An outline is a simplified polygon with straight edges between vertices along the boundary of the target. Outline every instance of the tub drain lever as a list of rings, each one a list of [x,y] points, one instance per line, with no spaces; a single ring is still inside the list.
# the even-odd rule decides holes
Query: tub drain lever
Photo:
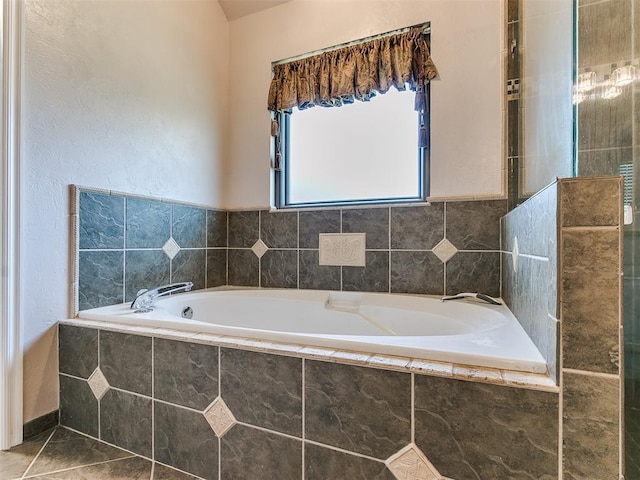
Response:
[[[488,295],[480,293],[470,293],[460,293],[456,295],[442,297],[442,301],[462,299],[465,298],[476,298],[484,301],[493,305],[502,305],[502,303],[496,299]]]

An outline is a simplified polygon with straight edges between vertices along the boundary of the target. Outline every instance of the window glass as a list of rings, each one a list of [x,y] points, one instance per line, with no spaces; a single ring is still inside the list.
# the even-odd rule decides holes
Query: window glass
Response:
[[[396,199],[419,200],[423,194],[423,167],[418,141],[419,113],[414,110],[415,93],[409,90],[399,91],[392,87],[387,93],[377,95],[368,102],[357,101],[352,104],[331,108],[315,107],[303,110],[295,109],[290,116],[285,131],[285,172],[279,188],[286,188],[284,199],[285,206],[330,203],[385,201]]]

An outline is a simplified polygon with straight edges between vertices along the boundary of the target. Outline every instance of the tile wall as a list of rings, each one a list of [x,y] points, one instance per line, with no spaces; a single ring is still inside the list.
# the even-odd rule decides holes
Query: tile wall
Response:
[[[319,480],[347,478],[351,480],[436,479],[558,479],[558,435],[559,395],[555,392],[484,383],[305,358],[231,348],[201,339],[172,339],[61,324],[59,331],[61,425],[205,479],[294,479]]]
[[[623,378],[620,357],[622,326],[621,294],[622,288],[622,238],[621,225],[622,181],[620,177],[560,179],[508,214],[503,220],[506,249],[503,253],[503,297],[541,351],[553,359],[561,390],[562,418],[562,478],[621,478],[624,472],[622,461],[623,438],[622,395]],[[556,338],[561,339],[555,352]]]
[[[503,257],[502,282],[504,300],[543,355],[548,365],[551,376],[558,379],[558,349],[559,327],[558,297],[557,292],[558,278],[557,251],[558,247],[557,236],[557,187],[555,184],[542,190],[502,218]]]
[[[625,176],[625,188],[624,203],[633,207],[635,213],[633,224],[624,227],[624,299],[625,331],[625,389],[627,420],[626,456],[627,474],[628,478],[640,478],[640,396],[640,247],[640,193],[638,180],[640,176],[640,72],[640,0],[610,0],[603,2],[578,0],[578,74],[594,71],[599,82],[616,67],[631,62],[636,68],[636,82],[620,89],[620,96],[604,99],[595,92],[577,106],[578,150],[578,175],[583,176],[612,174]]]
[[[73,187],[72,226],[75,243],[75,278],[73,287],[75,311],[90,308],[132,301],[138,290],[180,281],[193,281],[195,288],[213,287],[226,284],[226,270],[227,212],[179,203]]]
[[[77,189],[76,223],[77,253],[76,279],[77,305],[80,310],[132,300],[138,290],[178,281],[193,281],[196,289],[226,285],[277,288],[319,289],[444,295],[470,291],[500,296],[500,239],[499,220],[506,212],[506,200],[443,202],[427,205],[270,212],[262,210],[224,211],[108,192]],[[319,266],[318,233],[366,232],[366,267]]]

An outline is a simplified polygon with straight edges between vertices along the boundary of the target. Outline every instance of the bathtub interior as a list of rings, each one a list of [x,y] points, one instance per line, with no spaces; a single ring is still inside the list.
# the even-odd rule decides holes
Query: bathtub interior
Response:
[[[136,313],[126,304],[81,311],[79,317],[85,319],[128,324],[152,328],[167,328],[205,334],[212,334],[377,354],[395,355],[419,359],[542,374],[548,373],[547,365],[541,354],[505,305],[490,305],[474,299],[446,302],[434,296],[282,289],[227,289],[172,295],[157,301],[153,311]],[[181,313],[188,308],[193,311],[193,319],[181,318]]]

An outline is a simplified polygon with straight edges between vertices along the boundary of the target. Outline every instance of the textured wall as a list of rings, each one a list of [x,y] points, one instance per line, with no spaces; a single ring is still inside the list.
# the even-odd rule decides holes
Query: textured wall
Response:
[[[265,208],[271,204],[269,177],[269,114],[266,109],[266,99],[270,81],[271,62],[360,38],[431,20],[432,54],[440,74],[431,86],[431,196],[460,196],[471,197],[476,195],[503,196],[502,123],[502,59],[502,0],[342,1],[338,8],[336,2],[299,0],[230,22],[230,75],[231,123],[229,180],[225,198],[227,208]]]
[[[23,120],[23,283],[26,287],[22,313],[24,320],[24,421],[57,409],[57,387],[55,375],[55,322],[68,315],[68,294],[71,278],[68,259],[70,244],[68,224],[69,184],[74,183],[173,198],[211,205],[222,204],[221,182],[227,132],[227,23],[216,1],[151,2],[87,1],[29,0],[25,1]]]

